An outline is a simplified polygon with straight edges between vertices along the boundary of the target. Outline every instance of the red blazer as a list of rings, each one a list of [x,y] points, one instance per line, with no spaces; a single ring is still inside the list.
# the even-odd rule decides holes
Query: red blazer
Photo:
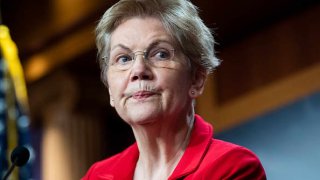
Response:
[[[219,140],[213,138],[213,129],[211,125],[207,123],[199,116],[195,114],[195,122],[191,137],[190,142],[186,150],[174,171],[169,178],[169,180],[181,179],[190,180],[261,180],[265,180],[266,178],[265,172],[258,158],[249,150],[243,147]],[[139,154],[139,151],[136,143],[122,152],[110,158],[103,160],[92,165],[82,180],[128,180],[133,179],[135,169]]]

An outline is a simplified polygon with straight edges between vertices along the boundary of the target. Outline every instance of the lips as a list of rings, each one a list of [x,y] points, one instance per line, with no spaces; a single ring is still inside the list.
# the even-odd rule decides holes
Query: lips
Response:
[[[144,99],[145,99],[151,96],[156,95],[156,93],[149,91],[139,91],[137,92],[132,94],[132,98],[135,99],[139,100]]]

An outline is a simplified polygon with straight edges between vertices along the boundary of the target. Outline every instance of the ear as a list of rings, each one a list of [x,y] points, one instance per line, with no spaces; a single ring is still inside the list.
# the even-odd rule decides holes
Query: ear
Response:
[[[189,91],[189,94],[192,99],[194,99],[201,95],[203,92],[205,83],[207,76],[208,75],[204,72],[198,70],[193,74],[191,87]]]
[[[108,88],[110,101],[110,104],[113,108],[114,106],[114,100],[112,96],[112,94],[110,88]]]

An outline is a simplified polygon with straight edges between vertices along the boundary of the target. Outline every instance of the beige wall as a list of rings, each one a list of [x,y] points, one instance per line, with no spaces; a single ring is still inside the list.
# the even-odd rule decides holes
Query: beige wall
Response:
[[[204,96],[200,98],[198,102],[197,111],[214,124],[217,132],[229,128],[260,114],[283,105],[309,93],[319,90],[320,64],[320,23],[319,19],[320,15],[320,6],[315,6],[306,11],[297,14],[275,24],[242,40],[223,49],[219,55],[223,61],[221,66],[210,78],[207,82],[207,87]]]

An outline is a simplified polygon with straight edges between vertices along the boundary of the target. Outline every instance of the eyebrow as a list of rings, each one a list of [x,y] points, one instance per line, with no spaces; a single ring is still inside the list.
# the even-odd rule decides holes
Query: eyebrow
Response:
[[[113,47],[110,51],[110,52],[119,47],[126,50],[131,51],[130,48],[122,44],[117,44],[117,45]]]
[[[156,40],[158,41],[154,41],[150,44],[148,46],[146,49],[146,51],[148,51],[159,44],[159,43],[164,42],[169,43],[167,41],[161,40]]]
[[[169,40],[155,39],[157,40],[152,41],[148,46],[146,49],[147,51],[151,49],[153,47],[163,42],[166,43],[171,44],[172,46],[171,42],[167,41]],[[128,51],[132,52],[132,50],[128,47],[120,43],[120,44],[115,45],[110,51],[110,52],[119,47]]]

